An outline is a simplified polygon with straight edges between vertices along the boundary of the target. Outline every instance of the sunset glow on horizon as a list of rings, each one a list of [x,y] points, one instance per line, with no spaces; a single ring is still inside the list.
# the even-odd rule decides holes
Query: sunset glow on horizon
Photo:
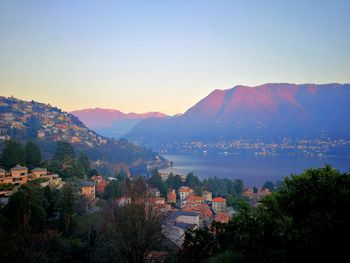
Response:
[[[252,86],[275,82],[302,83],[350,83],[350,1],[195,1],[41,1],[0,1],[0,96],[9,96],[51,104],[67,111],[97,107],[137,113],[157,111],[172,115],[183,112],[215,89],[227,89],[237,85]]]

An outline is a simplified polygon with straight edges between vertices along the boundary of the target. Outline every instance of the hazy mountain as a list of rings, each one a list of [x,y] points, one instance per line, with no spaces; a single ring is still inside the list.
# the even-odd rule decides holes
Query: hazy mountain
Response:
[[[145,170],[147,165],[151,165],[159,163],[163,159],[156,153],[148,149],[134,145],[125,140],[117,140],[109,139],[98,134],[88,128],[75,116],[50,105],[33,101],[25,101],[13,98],[0,97],[0,146],[3,141],[10,139],[25,142],[30,140],[35,141],[40,145],[44,154],[44,158],[49,158],[55,149],[56,141],[69,141],[78,151],[82,150],[86,152],[93,161],[98,161],[103,165],[105,170],[111,170],[119,164],[126,164],[132,169],[139,171]]]
[[[109,137],[119,138],[131,131],[134,126],[140,122],[145,119],[154,118],[162,118],[168,116],[159,112],[149,112],[140,114],[134,113],[124,113],[120,111],[113,109],[109,109],[95,108],[93,109],[85,109],[72,111],[71,113],[76,116],[87,126],[93,130],[104,136]]]
[[[169,118],[145,120],[136,125],[126,137],[147,144],[152,144],[158,142],[173,142],[177,140],[207,140],[230,139],[239,137],[252,138],[273,138],[280,136],[309,136],[318,137],[321,132],[327,136],[342,137],[350,137],[350,124],[349,120],[350,108],[350,84],[304,84],[300,85],[283,83],[275,83],[253,87],[239,86],[226,90],[215,90],[188,110],[181,116]]]

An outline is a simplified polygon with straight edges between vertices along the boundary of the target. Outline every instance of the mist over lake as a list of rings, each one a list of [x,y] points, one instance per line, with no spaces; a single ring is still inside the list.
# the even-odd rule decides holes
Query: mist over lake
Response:
[[[343,172],[350,171],[350,159],[326,157],[322,158],[314,157],[264,156],[257,156],[235,155],[226,156],[220,155],[188,155],[173,154],[169,155],[163,155],[166,159],[173,161],[174,165],[165,169],[161,169],[160,172],[167,173],[173,172],[175,174],[185,174],[192,172],[201,179],[212,177],[235,179],[242,179],[245,186],[261,186],[265,181],[269,180],[274,182],[293,173],[299,173],[308,168],[315,168],[324,166],[326,164],[330,164],[335,168]]]

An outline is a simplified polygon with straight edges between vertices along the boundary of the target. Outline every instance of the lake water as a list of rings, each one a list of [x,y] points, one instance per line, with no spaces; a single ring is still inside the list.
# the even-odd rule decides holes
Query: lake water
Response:
[[[219,155],[162,155],[167,159],[173,161],[174,166],[159,170],[164,173],[185,174],[192,172],[201,179],[217,176],[215,177],[234,179],[242,179],[245,186],[261,186],[267,179],[274,182],[293,173],[301,173],[304,169],[321,167],[325,164],[330,164],[335,168],[343,172],[350,172],[350,159],[334,158],[300,157],[270,156],[254,156],[232,155],[227,156]]]

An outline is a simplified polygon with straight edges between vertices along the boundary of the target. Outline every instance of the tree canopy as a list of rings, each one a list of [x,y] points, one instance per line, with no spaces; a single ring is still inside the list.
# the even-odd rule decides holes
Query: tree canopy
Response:
[[[210,233],[203,238],[203,233],[195,231],[187,234],[183,257],[189,263],[191,258],[209,258],[220,254],[225,251],[231,251],[239,260],[231,262],[295,262],[303,260],[315,261],[319,259],[333,261],[338,257],[346,256],[350,248],[349,242],[344,242],[350,234],[350,217],[348,211],[350,207],[350,173],[341,173],[329,166],[318,169],[309,169],[299,175],[295,175],[285,178],[277,192],[264,198],[256,208],[245,207],[226,225],[216,225],[216,234]],[[201,255],[196,254],[199,246],[205,247],[210,242],[212,250],[203,249]]]

